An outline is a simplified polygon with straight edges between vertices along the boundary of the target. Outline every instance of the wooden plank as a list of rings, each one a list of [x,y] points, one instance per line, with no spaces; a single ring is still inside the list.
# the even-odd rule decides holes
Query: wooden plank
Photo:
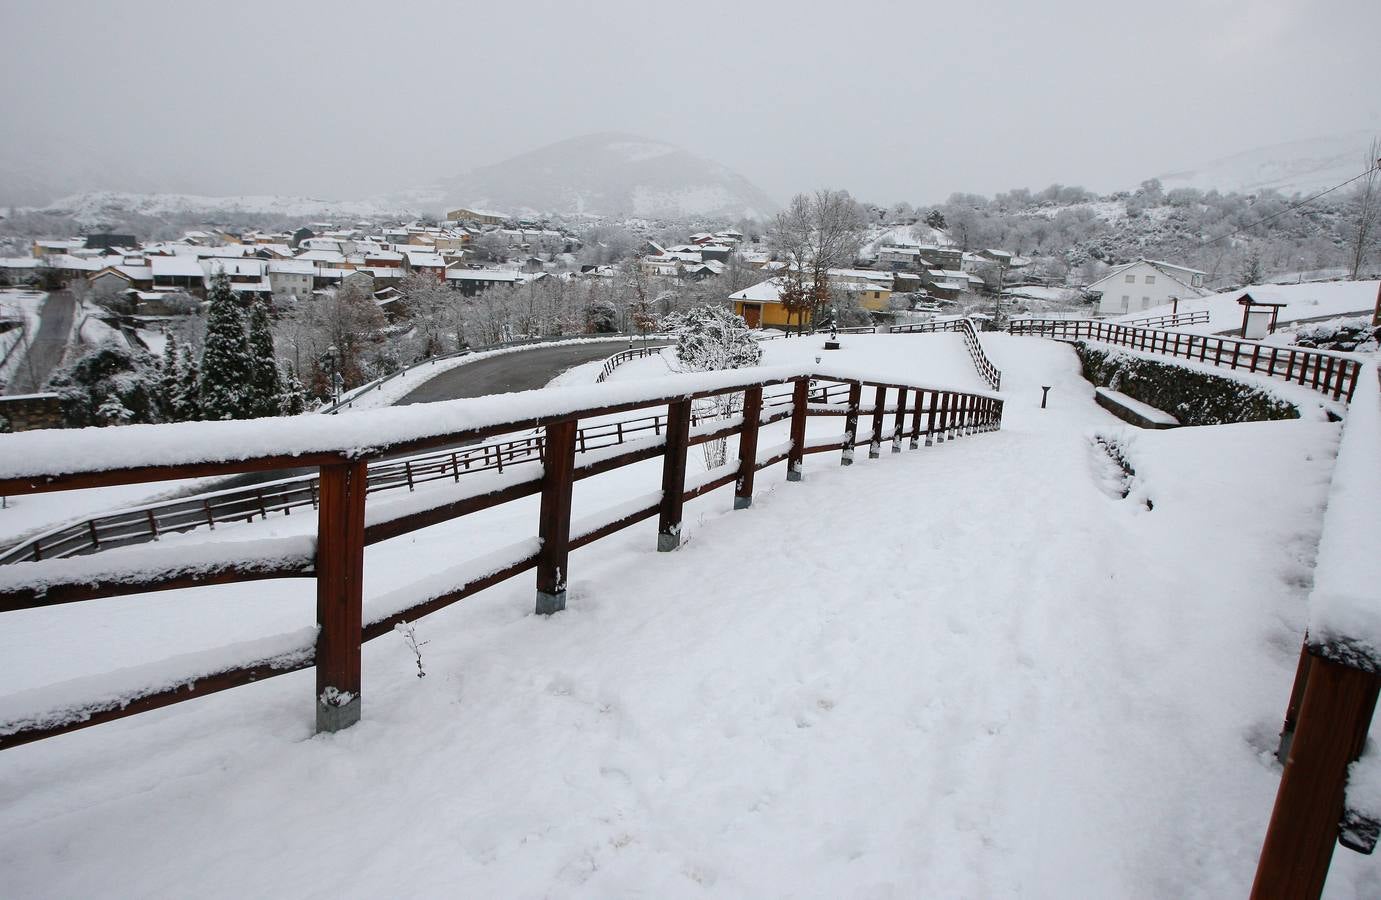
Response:
[[[795,381],[793,389],[793,408],[790,429],[791,448],[787,457],[787,481],[800,481],[803,477],[803,460],[805,453],[805,437],[808,412],[808,391],[809,383],[807,379],[802,378]]]
[[[297,456],[272,456],[254,459],[170,466],[146,466],[104,471],[46,475],[32,478],[0,479],[0,496],[19,496],[28,494],[192,478],[337,464],[349,460],[341,454],[320,453]]]
[[[668,552],[679,548],[689,433],[691,414],[691,403],[688,399],[668,404],[668,411],[662,482],[662,497],[659,518],[657,548],[659,552]]]
[[[1298,721],[1262,849],[1251,894],[1254,900],[1320,897],[1326,879],[1342,816],[1348,767],[1358,756],[1374,711],[1381,679],[1376,674],[1351,668],[1315,653],[1310,664]]]
[[[746,509],[752,505],[762,406],[762,388],[754,387],[744,390],[743,411],[744,423],[739,437],[738,456],[739,466],[736,481],[734,504],[734,509]]]
[[[233,566],[218,570],[168,576],[152,575],[148,578],[135,581],[116,579],[49,585],[42,589],[26,589],[0,593],[0,613],[127,595],[195,587],[281,578],[312,577],[315,573],[311,563],[303,565],[286,565],[274,568],[237,568]]]
[[[540,615],[548,615],[565,609],[572,495],[573,491],[575,450],[578,437],[576,420],[571,419],[546,425],[546,448],[538,529],[541,545],[537,559],[536,596],[536,612]]]
[[[82,719],[52,726],[27,728],[0,736],[0,750],[2,750],[116,720],[269,678],[311,667],[315,662],[309,658],[285,665],[268,663],[233,669],[181,683],[174,687],[124,702],[115,700],[108,707],[90,712]]]
[[[367,468],[363,459],[352,462],[321,467],[317,560],[317,619],[319,630],[316,653],[316,711],[317,731],[335,732],[356,723],[360,717],[360,659],[365,500],[367,484]]]
[[[538,493],[542,488],[542,478],[534,477],[528,480],[493,491],[391,519],[373,523],[365,528],[365,544],[370,545],[437,524]]]

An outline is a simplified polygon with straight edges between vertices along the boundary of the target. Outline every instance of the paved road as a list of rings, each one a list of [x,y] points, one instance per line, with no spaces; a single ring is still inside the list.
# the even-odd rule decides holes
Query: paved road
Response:
[[[66,290],[50,293],[40,310],[40,325],[36,335],[32,336],[26,359],[20,361],[14,377],[5,392],[10,395],[33,393],[41,390],[51,373],[61,362],[65,354],[76,308],[75,298]]]
[[[627,347],[625,343],[609,341],[584,344],[573,344],[524,350],[478,360],[447,371],[424,383],[398,401],[398,405],[430,402],[541,388],[557,375],[571,367],[608,357]],[[644,346],[640,340],[636,345]]]

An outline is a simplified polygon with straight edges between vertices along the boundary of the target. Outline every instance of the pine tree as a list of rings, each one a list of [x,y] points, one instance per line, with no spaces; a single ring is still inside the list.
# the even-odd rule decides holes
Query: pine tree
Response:
[[[309,400],[308,393],[297,375],[293,366],[289,363],[285,365],[280,377],[282,387],[278,415],[289,416],[299,415],[306,412]]]
[[[283,389],[274,350],[272,334],[267,309],[263,303],[257,301],[251,306],[248,329],[248,348],[251,370],[247,397],[250,413],[253,417],[279,416]]]
[[[162,416],[165,421],[180,421],[177,411],[177,397],[181,375],[176,337],[170,333],[167,337],[160,366],[159,395],[159,402],[162,409]]]
[[[250,405],[250,384],[252,376],[252,366],[243,313],[225,275],[221,273],[214,277],[210,291],[205,341],[201,357],[198,393],[201,417],[206,420],[218,420],[248,418],[255,414]]]
[[[183,346],[177,386],[173,395],[173,415],[175,421],[196,421],[201,419],[199,396],[199,367],[190,347]]]

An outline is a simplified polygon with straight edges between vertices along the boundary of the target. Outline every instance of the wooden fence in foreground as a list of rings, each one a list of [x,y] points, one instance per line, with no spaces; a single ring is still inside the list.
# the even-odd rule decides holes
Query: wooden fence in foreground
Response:
[[[145,549],[135,572],[120,567],[119,557],[88,556],[78,572],[67,559],[8,566],[0,613],[162,590],[276,578],[315,578],[318,628],[314,642],[183,678],[177,684],[37,713],[20,721],[0,722],[0,749],[15,746],[309,667],[316,667],[317,729],[334,730],[353,724],[360,716],[360,644],[530,569],[536,569],[537,612],[551,613],[564,608],[568,553],[644,520],[657,517],[659,550],[675,549],[679,539],[683,503],[724,485],[735,484],[735,507],[751,505],[756,472],[785,460],[788,481],[800,480],[804,455],[840,450],[843,464],[852,463],[861,415],[870,415],[867,437],[870,457],[877,457],[886,438],[897,453],[908,436],[911,448],[1001,427],[1002,401],[992,396],[893,383],[828,379],[844,402],[811,403],[810,376],[744,381],[696,393],[653,396],[615,406],[579,408],[560,415],[384,444],[374,453],[412,451],[531,428],[544,431],[539,466],[509,472],[501,484],[422,508],[366,518],[367,458],[344,453],[255,456],[233,462],[153,466],[0,480],[0,494],[16,495],[310,466],[319,467],[315,552],[265,550],[251,542],[211,561],[190,561],[187,545]],[[537,538],[503,561],[488,558],[463,582],[425,592],[369,620],[363,619],[362,582],[366,546],[532,495],[540,495]],[[630,509],[629,503],[571,526],[573,482],[656,457],[663,458],[661,489]],[[663,407],[656,435],[578,457],[581,419]],[[738,435],[738,460],[687,480],[687,451],[693,444]],[[692,423],[694,402],[727,394],[740,394],[743,416]],[[844,420],[843,434],[807,441],[806,426],[810,416],[837,416]],[[760,427],[789,419],[789,441],[760,449]],[[765,407],[764,389],[776,386],[790,390]]]
[[[1336,400],[1350,400],[1356,387],[1361,362],[1345,354],[1287,346],[1281,346],[1225,337],[1200,335],[1087,320],[1020,320],[1009,323],[1010,333],[1040,336],[1069,341],[1092,340],[1137,350],[1205,363],[1224,368],[1272,376],[1310,388]]]

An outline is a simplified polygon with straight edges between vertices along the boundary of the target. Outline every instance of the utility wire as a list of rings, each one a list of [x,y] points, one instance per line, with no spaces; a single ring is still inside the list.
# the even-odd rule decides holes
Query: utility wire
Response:
[[[1311,196],[1299,202],[1248,225],[1239,228],[1224,235],[1200,242],[1200,246],[1207,246],[1232,237],[1300,208],[1322,197],[1370,175],[1381,169],[1381,160],[1367,170],[1339,184]]]

